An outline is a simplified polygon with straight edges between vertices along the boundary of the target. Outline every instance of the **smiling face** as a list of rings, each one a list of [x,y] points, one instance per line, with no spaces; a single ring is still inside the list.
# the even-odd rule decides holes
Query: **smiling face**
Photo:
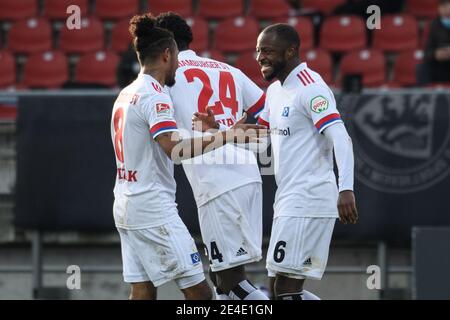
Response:
[[[281,72],[286,68],[287,63],[286,52],[286,48],[283,47],[279,41],[276,40],[276,36],[274,33],[270,33],[262,32],[259,36],[257,42],[257,48],[256,46],[257,55],[256,59],[261,67],[261,72],[265,80],[270,81],[278,77]]]

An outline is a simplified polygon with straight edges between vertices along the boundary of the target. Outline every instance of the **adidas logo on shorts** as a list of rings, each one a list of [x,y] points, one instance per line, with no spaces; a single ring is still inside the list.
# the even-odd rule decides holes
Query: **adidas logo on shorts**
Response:
[[[311,258],[309,258],[305,260],[303,264],[305,266],[311,266],[312,264]]]
[[[241,247],[240,247],[236,254],[237,257],[240,256],[247,254],[249,254]]]

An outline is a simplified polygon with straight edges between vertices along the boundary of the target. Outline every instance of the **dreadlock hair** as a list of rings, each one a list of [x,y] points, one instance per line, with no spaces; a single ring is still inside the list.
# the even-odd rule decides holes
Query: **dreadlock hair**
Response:
[[[191,27],[188,24],[185,19],[184,19],[179,15],[173,12],[164,12],[166,13],[161,13],[156,19],[158,27],[164,28],[170,31],[174,34],[175,40],[178,46],[179,50],[186,50],[189,48],[189,44],[193,41],[193,35]]]
[[[133,46],[142,65],[153,61],[163,53],[165,49],[169,48],[171,50],[175,49],[175,45],[173,33],[156,25],[156,18],[150,14],[145,14],[141,15],[135,15],[130,21],[129,31],[133,38]]]

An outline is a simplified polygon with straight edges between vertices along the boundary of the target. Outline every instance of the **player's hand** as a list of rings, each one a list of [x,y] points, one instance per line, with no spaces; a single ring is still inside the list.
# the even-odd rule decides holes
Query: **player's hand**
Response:
[[[339,219],[342,223],[346,224],[348,223],[355,224],[358,219],[358,213],[356,208],[356,204],[355,197],[353,191],[347,190],[339,193],[338,203]]]
[[[211,108],[210,107],[206,107],[206,113],[195,112],[193,115],[192,120],[192,129],[195,131],[199,131],[204,132],[213,129],[219,129],[219,125],[215,120],[214,114]]]
[[[239,143],[258,143],[260,138],[268,136],[268,129],[266,126],[254,124],[246,124],[245,122],[247,118],[247,113],[243,113],[245,114],[227,131],[231,132],[234,138],[234,142]]]

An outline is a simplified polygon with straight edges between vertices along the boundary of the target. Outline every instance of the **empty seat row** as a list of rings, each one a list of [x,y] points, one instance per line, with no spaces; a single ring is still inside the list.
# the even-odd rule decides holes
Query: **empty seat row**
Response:
[[[58,45],[53,47],[53,33],[51,25],[46,18],[31,19],[19,21],[13,24],[9,33],[9,50],[18,53],[30,53],[50,50],[54,47],[58,47],[65,52],[74,53],[80,53],[96,51],[104,49],[105,32],[102,22],[95,17],[81,19],[81,29],[75,29],[61,28]],[[204,19],[196,17],[186,19],[193,29],[194,41],[191,47],[195,50],[202,51],[211,48],[226,52],[238,52],[254,50],[258,34],[262,29],[255,19],[248,17],[229,18],[220,22],[214,32],[214,37],[210,41],[210,30],[209,25]],[[368,35],[364,21],[359,16],[334,16],[325,20],[320,30],[318,46],[333,52],[342,52],[364,48],[368,46]],[[382,29],[373,31],[372,47],[385,51],[398,51],[416,49],[425,42],[419,39],[419,26],[413,16],[404,14],[402,15],[385,15],[382,19]],[[315,47],[314,40],[314,27],[311,19],[304,17],[294,17],[292,18],[279,18],[273,22],[285,22],[296,28],[301,38],[301,47],[305,50]],[[120,52],[126,50],[131,42],[131,38],[128,29],[130,22],[126,19],[117,22],[113,28],[111,45],[113,50]]]
[[[38,53],[30,55],[25,64],[23,76],[23,80],[19,83],[18,87],[31,88],[61,88],[69,79],[69,68],[67,56],[59,51],[47,51],[49,52]],[[94,53],[89,53],[81,56],[76,66],[74,79],[77,84],[92,84],[112,87],[116,85],[117,81],[117,69],[120,59],[116,53],[99,51]],[[16,67],[13,55],[3,50],[0,54],[0,88],[12,86],[16,85]]]
[[[319,73],[326,83],[339,86],[342,79],[345,75],[361,74],[364,87],[378,87],[387,83],[392,86],[413,86],[416,82],[415,70],[417,65],[423,61],[423,52],[419,50],[404,51],[396,57],[393,72],[393,78],[389,82],[387,78],[386,59],[381,51],[374,49],[355,50],[344,55],[339,66],[340,75],[338,79],[334,78],[334,67],[332,58],[330,53],[323,49],[314,49],[301,52],[302,61],[306,61],[309,67]],[[29,56],[25,64],[23,79],[20,85],[29,88],[41,87],[48,88],[59,88],[68,80],[68,59],[61,51],[50,51],[42,53],[37,53]],[[76,65],[75,74],[75,82],[83,84],[98,84],[110,87],[116,85],[116,72],[119,61],[119,56],[112,52],[99,51],[82,55]],[[261,76],[260,68],[253,53],[249,52],[241,54],[236,61],[235,66],[239,68],[261,87],[266,87],[267,83]],[[6,51],[0,51],[0,89],[16,84],[16,65],[14,56]],[[200,54],[224,62],[224,57],[218,52],[213,51]]]
[[[247,14],[259,19],[270,19],[284,17],[289,14],[290,6],[286,0],[248,0],[248,12],[245,11],[247,1],[241,0],[199,0],[198,11],[194,10],[194,1],[190,0],[145,0],[147,10],[155,14],[168,11],[174,11],[185,17],[192,16],[197,14],[208,19],[220,19],[239,16]],[[93,13],[101,19],[118,19],[130,16],[141,11],[141,0],[96,0]],[[15,20],[34,17],[38,16],[39,12],[38,0],[1,0],[0,5],[0,20]],[[81,9],[82,16],[89,12],[90,0],[45,0],[42,15],[51,19],[64,19],[67,15],[67,6],[76,5]],[[406,0],[406,12],[421,18],[432,18],[437,16],[438,0]],[[345,4],[347,0],[302,0],[302,8],[307,11],[317,11],[326,15],[330,14],[339,6]]]

